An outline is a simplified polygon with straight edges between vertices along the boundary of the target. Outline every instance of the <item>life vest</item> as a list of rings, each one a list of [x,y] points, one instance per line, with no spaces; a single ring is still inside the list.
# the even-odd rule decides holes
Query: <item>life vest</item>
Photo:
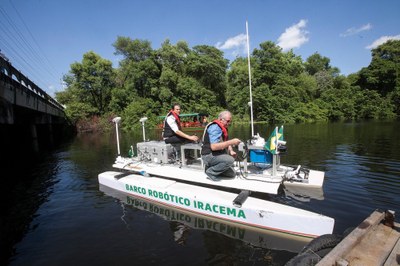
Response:
[[[227,153],[226,152],[226,149],[222,150],[215,151],[211,150],[211,145],[209,136],[208,131],[209,126],[210,126],[213,124],[217,124],[220,128],[222,131],[221,141],[227,141],[228,139],[228,130],[224,126],[219,120],[215,120],[213,121],[207,125],[204,131],[203,138],[203,144],[201,152],[202,155],[206,155],[212,153],[214,156]]]
[[[172,115],[174,116],[179,130],[181,130],[181,122],[179,116],[172,110],[170,110],[166,117],[164,121],[163,134],[163,138],[167,138],[176,135],[174,131],[171,128],[167,122],[166,122],[168,117]]]

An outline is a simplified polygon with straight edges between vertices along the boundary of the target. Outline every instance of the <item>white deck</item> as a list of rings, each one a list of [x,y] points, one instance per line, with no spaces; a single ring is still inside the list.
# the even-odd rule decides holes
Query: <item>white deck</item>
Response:
[[[322,188],[324,177],[324,172],[312,170],[310,170],[309,176],[306,182],[300,182],[284,181],[283,176],[288,167],[282,166],[274,177],[272,174],[272,168],[263,169],[250,165],[247,169],[247,174],[243,173],[243,169],[236,167],[237,177],[226,179],[222,178],[218,181],[213,181],[208,179],[201,164],[200,159],[195,163],[190,165],[168,164],[162,164],[149,161],[145,162],[129,158],[118,157],[113,166],[114,168],[121,169],[143,174],[145,173],[154,176],[164,177],[176,180],[180,180],[194,183],[205,184],[218,187],[223,187],[272,194],[277,194],[280,186],[283,182],[292,186]]]
[[[281,184],[281,178],[276,178],[272,179],[261,174],[249,176],[247,180],[243,177],[237,176],[235,178],[227,179],[222,179],[219,181],[214,181],[207,179],[207,176],[201,167],[195,167],[185,166],[179,167],[178,165],[170,164],[163,164],[136,162],[129,159],[124,159],[122,158],[113,165],[114,168],[129,170],[136,172],[141,172],[143,171],[150,175],[171,178],[171,179],[180,180],[196,183],[205,184],[220,187],[235,188],[233,189],[247,190],[271,194],[277,194],[279,188]],[[129,162],[133,162],[130,165]]]

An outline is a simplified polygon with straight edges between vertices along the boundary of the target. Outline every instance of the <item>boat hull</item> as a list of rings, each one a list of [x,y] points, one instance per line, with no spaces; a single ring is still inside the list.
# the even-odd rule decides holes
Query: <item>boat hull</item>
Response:
[[[172,180],[162,178],[145,176],[133,173],[123,174],[113,171],[110,171],[99,174],[98,178],[100,184],[128,194],[137,197],[142,198],[176,208],[249,226],[264,229],[281,232],[287,234],[313,238],[323,234],[328,234],[332,233],[334,225],[334,219],[319,214],[273,202],[250,197],[242,203],[241,207],[234,206],[233,202],[237,194],[210,188],[183,183]]]
[[[217,233],[233,239],[242,241],[254,247],[273,250],[284,250],[298,254],[312,239],[299,236],[295,236],[272,231],[259,229],[224,220],[206,216],[180,209],[170,207],[147,199],[141,198],[125,193],[116,190],[100,184],[99,190],[106,195],[117,199],[124,203],[142,211],[148,212],[156,215],[167,221],[172,222],[174,230],[173,235],[174,239],[177,243],[186,242],[186,232],[190,229],[201,230],[205,230]],[[123,207],[121,220],[126,214],[125,206]],[[129,220],[124,220],[124,222],[129,223]]]

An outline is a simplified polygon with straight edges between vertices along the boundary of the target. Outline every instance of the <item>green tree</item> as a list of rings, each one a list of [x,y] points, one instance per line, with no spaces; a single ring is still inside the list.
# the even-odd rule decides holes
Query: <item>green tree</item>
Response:
[[[151,47],[151,43],[146,40],[141,40],[137,39],[133,40],[127,37],[118,36],[116,41],[113,45],[115,49],[115,54],[124,56],[121,62],[121,66],[126,62],[132,62],[130,61],[138,62],[143,61],[152,57],[153,53],[153,49]]]
[[[180,75],[184,75],[186,71],[187,62],[187,58],[191,51],[187,43],[183,41],[179,41],[174,47],[167,38],[161,46],[161,48],[157,50],[158,60],[162,66],[171,70]]]
[[[332,76],[336,76],[340,73],[339,69],[330,65],[330,59],[327,57],[322,56],[317,52],[312,55],[308,57],[305,63],[304,63],[306,71],[311,75],[314,75],[319,72],[327,72],[331,74]]]
[[[122,112],[129,104],[134,98],[130,92],[124,87],[117,87],[112,90],[111,100],[109,105],[111,113],[112,112],[118,114]]]
[[[380,95],[384,96],[393,91],[400,86],[399,74],[400,70],[400,40],[390,40],[372,50],[372,59],[370,64],[367,68],[362,68],[359,72],[359,76],[358,85],[363,88],[377,91]]]
[[[250,109],[248,103],[250,99],[248,67],[247,58],[238,57],[229,65],[222,52],[214,47],[206,45],[198,45],[190,48],[184,40],[173,45],[167,38],[158,50],[153,50],[149,41],[119,36],[114,44],[115,54],[121,56],[118,68],[114,70],[110,62],[91,52],[84,54],[82,62],[71,64],[71,72],[63,77],[68,89],[56,94],[57,101],[67,106],[67,114],[74,121],[82,120],[90,122],[90,117],[100,115],[107,117],[112,113],[124,116],[123,128],[132,129],[140,126],[139,119],[144,116],[148,117],[148,125],[159,123],[158,116],[166,113],[173,102],[179,102],[185,112],[206,112],[213,115],[226,108],[232,111],[236,117],[243,121],[250,121]],[[253,50],[251,61],[253,108],[255,121],[265,121],[271,123],[298,123],[331,120],[385,118],[400,114],[400,94],[399,75],[400,41],[389,41],[372,50],[372,59],[369,66],[347,77],[340,75],[339,69],[330,65],[330,59],[316,52],[304,61],[292,51],[286,52],[269,40],[260,44],[259,48]]]
[[[180,97],[176,100],[181,103],[181,107],[187,112],[201,112],[213,114],[217,108],[216,102],[216,95],[211,91],[207,89],[197,80],[191,77],[185,77],[180,79],[177,85],[177,93]]]
[[[118,37],[116,41],[113,45],[116,49],[115,54],[124,56],[120,63],[117,80],[118,80],[118,88],[126,91],[121,93],[129,97],[124,103],[116,100],[113,102],[118,102],[118,106],[126,106],[137,97],[147,98],[149,97],[157,101],[158,89],[159,85],[158,84],[161,72],[161,68],[156,59],[156,53],[151,47],[150,42],[141,40],[133,40],[127,37]]]
[[[321,101],[318,101],[318,105],[323,109],[326,110],[326,118],[332,121],[343,120],[350,120],[355,118],[357,110],[355,104],[355,96],[356,92],[353,87],[353,89],[347,88],[339,89],[332,87],[323,91],[320,98]]]
[[[306,103],[299,103],[295,110],[294,109],[293,119],[294,117],[296,123],[308,123],[318,121],[328,121],[328,111],[324,108],[317,104],[317,102],[310,102]]]
[[[394,108],[393,109],[397,116],[400,116],[400,86],[397,86],[394,91],[390,92],[388,95],[388,99],[390,99],[391,103],[392,104]]]
[[[108,104],[111,98],[111,91],[114,86],[115,73],[112,67],[112,63],[108,60],[103,59],[98,55],[91,51],[83,55],[83,59],[81,63],[76,62],[71,65],[70,73],[64,77],[67,87],[65,91],[57,93],[56,97],[59,102],[70,107],[75,103],[81,103],[85,105],[85,108],[82,108],[82,114],[74,114],[73,117],[79,117],[84,114],[89,115],[93,114],[102,115],[108,111]],[[76,112],[79,112],[79,108],[76,108]],[[75,106],[80,106],[76,104]]]
[[[129,105],[125,108],[121,116],[124,118],[121,123],[121,125],[124,129],[129,130],[137,129],[141,127],[139,120],[143,117],[147,117],[149,119],[146,123],[150,125],[154,125],[158,123],[157,116],[154,112],[154,110],[158,110],[157,105],[154,101],[148,98],[142,98],[138,97],[131,101]]]
[[[271,87],[276,84],[280,76],[282,76],[285,71],[285,65],[287,65],[287,62],[285,62],[283,53],[281,48],[272,42],[265,42],[260,44],[260,49],[254,49],[252,56],[254,59],[252,62],[253,76],[255,77],[251,80],[254,82],[254,86],[256,87],[262,84],[266,84]]]
[[[393,107],[390,103],[380,96],[378,92],[373,90],[361,90],[356,96],[355,102],[357,111],[358,110],[357,119],[375,119],[387,117],[392,113],[393,115]]]
[[[271,42],[265,42],[260,45],[260,49],[253,50],[253,60],[256,64],[252,64],[253,72],[254,87],[253,108],[255,117],[262,121],[277,122],[288,122],[292,123],[297,120],[293,113],[301,101],[307,102],[313,95],[315,90],[315,85],[309,88],[307,85],[316,84],[306,80],[304,66],[301,57],[297,56],[291,51],[283,53],[280,48]]]
[[[305,103],[313,101],[317,98],[317,94],[318,86],[316,78],[304,72],[304,73],[300,74],[296,80],[294,86],[296,87],[300,97],[300,101]]]
[[[316,73],[315,72],[314,77],[315,79],[317,84],[316,97],[319,98],[324,91],[326,91],[330,90],[334,88],[334,77],[327,71],[320,71]]]
[[[250,100],[249,79],[247,58],[239,57],[234,60],[230,66],[229,70],[227,73],[227,86],[226,95],[227,105],[229,110],[235,110],[234,115],[239,118],[243,120],[250,121],[250,109],[248,103]]]
[[[157,51],[157,55],[158,61],[162,68],[161,73],[159,80],[159,89],[158,94],[159,100],[164,108],[162,109],[166,109],[171,106],[172,102],[176,101],[178,94],[177,88],[181,78],[186,77],[187,58],[189,53],[191,52],[186,42],[180,41],[175,46],[171,44],[168,38]]]
[[[305,68],[307,72],[311,75],[313,75],[321,71],[328,71],[330,68],[330,59],[326,57],[321,56],[318,52],[315,53],[308,57],[305,63]]]
[[[225,90],[226,92],[226,72],[228,65],[228,60],[225,59],[222,52],[216,48],[211,46],[205,45],[194,46],[192,52],[188,55],[187,62],[187,75],[192,77],[199,81],[206,89],[213,92],[216,96],[217,102],[212,103],[214,104],[226,107]]]

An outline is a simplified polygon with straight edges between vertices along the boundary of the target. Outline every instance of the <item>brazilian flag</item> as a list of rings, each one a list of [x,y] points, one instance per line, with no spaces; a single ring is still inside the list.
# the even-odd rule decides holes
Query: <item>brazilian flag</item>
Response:
[[[272,154],[277,154],[277,150],[278,140],[284,141],[283,134],[283,126],[280,127],[279,131],[277,126],[272,132],[268,140],[265,145],[265,148]]]
[[[279,128],[278,135],[278,140],[283,141],[284,141],[283,132],[283,125]]]

